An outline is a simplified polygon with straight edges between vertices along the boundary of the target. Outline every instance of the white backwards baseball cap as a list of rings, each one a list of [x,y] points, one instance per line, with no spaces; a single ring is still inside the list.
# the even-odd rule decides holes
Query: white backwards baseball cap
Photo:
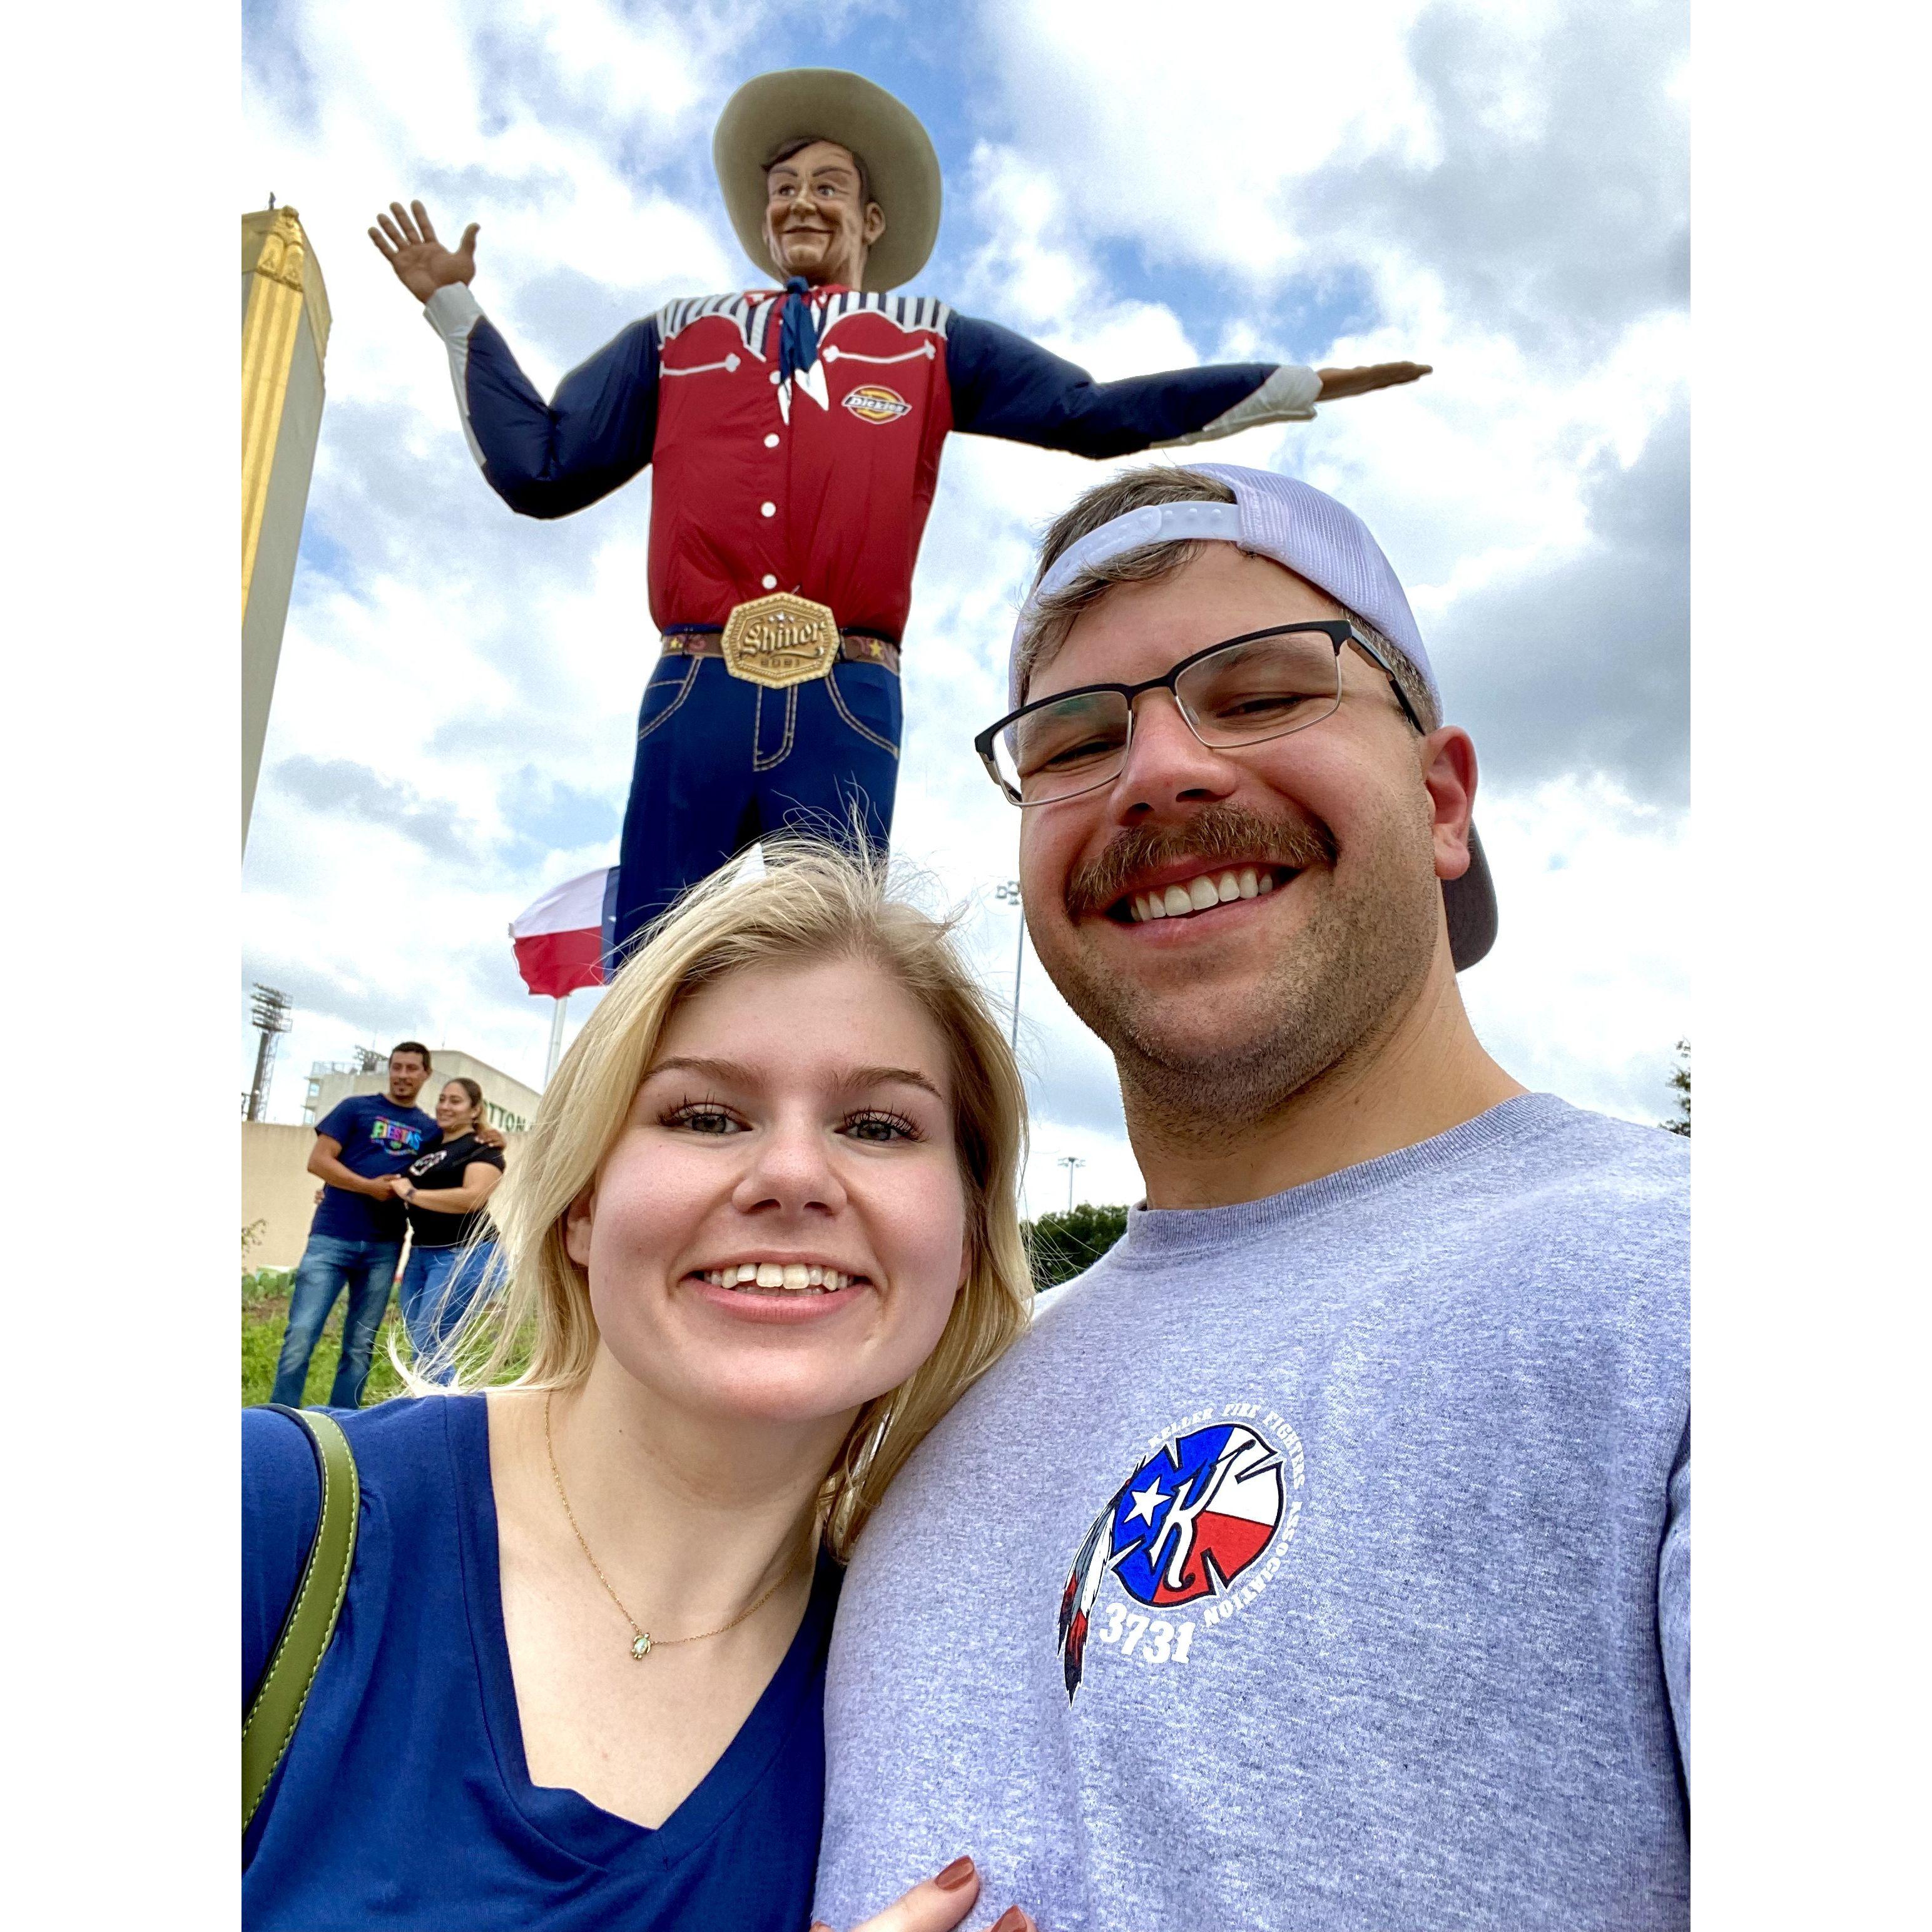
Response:
[[[1421,674],[1440,712],[1441,692],[1401,582],[1365,524],[1343,504],[1303,482],[1274,472],[1229,465],[1198,464],[1187,466],[1224,484],[1234,493],[1234,503],[1184,501],[1146,506],[1118,517],[1068,546],[1031,591],[1016,622],[1010,660],[1010,704],[1019,706],[1019,652],[1042,596],[1065,587],[1088,569],[1127,551],[1162,542],[1223,541],[1274,560],[1322,591],[1397,645]],[[1454,964],[1459,971],[1477,963],[1490,951],[1498,928],[1495,889],[1485,855],[1472,824],[1469,833],[1470,866],[1461,878],[1441,883]]]

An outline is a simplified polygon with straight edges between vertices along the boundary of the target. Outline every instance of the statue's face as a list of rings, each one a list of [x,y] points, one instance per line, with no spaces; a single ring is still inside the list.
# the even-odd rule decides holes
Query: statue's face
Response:
[[[799,275],[814,285],[830,282],[860,286],[868,252],[884,230],[884,216],[877,204],[862,202],[860,173],[850,151],[835,143],[818,140],[768,170],[766,242],[771,256],[786,276]]]

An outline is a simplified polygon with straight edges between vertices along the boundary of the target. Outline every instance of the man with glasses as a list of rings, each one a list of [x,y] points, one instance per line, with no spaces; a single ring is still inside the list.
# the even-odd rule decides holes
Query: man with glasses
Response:
[[[955,1852],[970,1852],[982,1879],[976,1926],[1014,1903],[1058,1932],[1155,1927],[1682,1926],[1688,1923],[1689,1490],[1685,1149],[1677,1138],[1528,1092],[1484,1051],[1456,988],[1496,938],[1495,891],[1471,821],[1478,773],[1469,735],[1443,721],[1438,690],[1400,581],[1360,520],[1322,493],[1274,474],[1210,466],[1126,471],[1086,494],[1052,529],[1013,640],[1012,709],[976,742],[1018,820],[1028,929],[1054,983],[1114,1053],[1146,1196],[1113,1252],[1045,1302],[1033,1333],[973,1390],[910,1461],[861,1540],[845,1585],[827,1684],[828,1783],[818,1916],[849,1925]]]

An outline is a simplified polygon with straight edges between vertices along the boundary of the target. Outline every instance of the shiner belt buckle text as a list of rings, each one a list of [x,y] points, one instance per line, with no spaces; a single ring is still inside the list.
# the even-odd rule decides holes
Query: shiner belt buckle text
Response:
[[[796,595],[781,592],[738,604],[731,612],[722,631],[722,652],[730,674],[769,688],[780,689],[826,676],[840,653],[841,640],[835,613],[827,606]]]

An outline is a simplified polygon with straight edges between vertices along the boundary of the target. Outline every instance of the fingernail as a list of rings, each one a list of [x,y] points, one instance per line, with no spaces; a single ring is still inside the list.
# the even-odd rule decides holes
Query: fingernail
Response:
[[[1016,1905],[1010,1908],[994,1924],[991,1932],[1036,1932],[1029,1915]]]
[[[961,1888],[974,1876],[975,1868],[970,1856],[961,1856],[937,1874],[933,1882],[939,1888],[947,1890]]]

